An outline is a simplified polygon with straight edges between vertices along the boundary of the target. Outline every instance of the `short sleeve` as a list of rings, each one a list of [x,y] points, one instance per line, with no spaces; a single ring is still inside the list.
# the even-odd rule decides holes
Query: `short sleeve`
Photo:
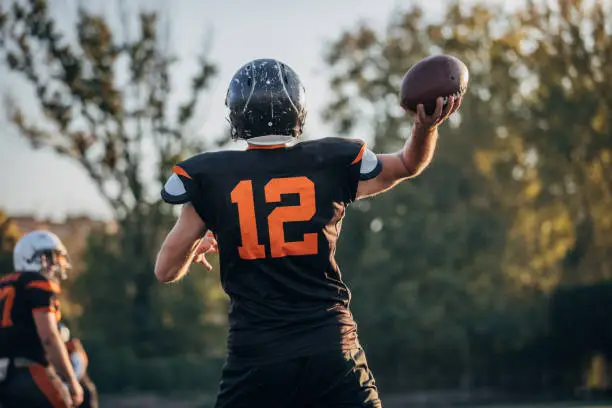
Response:
[[[27,300],[28,308],[33,312],[37,311],[57,313],[58,311],[58,303],[57,296],[60,292],[59,285],[53,281],[47,280],[33,280],[25,284],[25,296]]]
[[[366,148],[362,157],[360,167],[360,181],[363,181],[375,178],[380,173],[382,169],[382,165],[380,160],[377,155],[370,150],[371,149]]]
[[[345,198],[345,204],[351,204],[356,198],[359,182],[371,179],[377,176],[380,172],[382,168],[379,157],[366,147],[365,141],[357,140],[350,140],[349,142],[351,147],[352,147],[349,158],[350,160],[348,168],[348,186],[347,190],[348,194]]]
[[[170,204],[178,205],[179,204],[186,204],[189,200],[189,195],[185,186],[178,174],[172,174],[168,179],[163,188],[161,192],[161,196],[164,201]]]
[[[166,202],[174,205],[190,203],[203,221],[208,225],[211,217],[211,212],[210,194],[205,194],[204,186],[211,184],[207,180],[209,179],[211,163],[211,155],[205,153],[201,153],[177,164],[172,169],[173,173],[168,179],[161,192],[162,199]]]

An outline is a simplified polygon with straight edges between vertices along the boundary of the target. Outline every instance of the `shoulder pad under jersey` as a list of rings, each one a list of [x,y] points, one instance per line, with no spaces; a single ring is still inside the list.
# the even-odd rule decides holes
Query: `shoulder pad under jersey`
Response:
[[[382,169],[382,165],[377,155],[367,148],[364,141],[357,139],[351,139],[335,137],[331,137],[303,143],[312,145],[304,147],[308,148],[317,149],[326,160],[334,162],[342,166],[359,166],[359,180],[367,180],[376,177]]]
[[[342,166],[349,166],[360,162],[365,150],[365,144],[362,140],[336,137],[328,137],[320,139],[302,142],[300,144],[304,150],[315,153],[326,160]]]
[[[217,151],[213,152],[204,152],[191,157],[177,164],[173,169],[174,173],[185,179],[194,180],[200,179],[203,176],[208,176],[217,172],[223,173],[228,164],[231,163],[232,157],[242,152],[237,151]]]
[[[26,290],[31,289],[37,289],[42,290],[46,292],[51,292],[57,294],[61,293],[60,285],[56,282],[39,273],[31,272],[23,272],[20,276]]]
[[[207,162],[206,158],[209,154],[203,153],[194,156],[179,163],[172,168],[173,172],[163,187],[161,193],[162,199],[168,203],[173,204],[183,204],[190,201],[190,191],[193,195],[196,183],[195,179],[202,173],[204,166]]]
[[[202,152],[177,164],[173,167],[173,173],[168,179],[161,192],[162,199],[171,204],[182,204],[191,201],[203,191],[206,181],[205,179],[219,173],[223,174],[228,164],[233,160],[230,156],[239,153],[235,151]]]

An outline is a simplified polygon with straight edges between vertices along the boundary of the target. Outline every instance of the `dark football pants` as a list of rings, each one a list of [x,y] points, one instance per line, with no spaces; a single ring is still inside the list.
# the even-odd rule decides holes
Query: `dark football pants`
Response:
[[[235,362],[227,362],[223,369],[219,392],[215,408],[352,408],[363,407],[378,408],[382,407],[372,373],[368,367],[364,351],[361,348],[349,351],[333,351],[265,365],[243,366]]]
[[[39,364],[32,364],[27,367],[13,368],[10,370],[6,380],[0,384],[0,407],[5,408],[65,408],[70,407],[70,397],[62,382],[51,367],[45,367]]]

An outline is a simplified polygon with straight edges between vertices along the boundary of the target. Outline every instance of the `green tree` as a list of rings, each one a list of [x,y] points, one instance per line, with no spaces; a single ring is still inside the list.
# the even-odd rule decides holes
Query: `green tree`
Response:
[[[371,225],[372,233],[368,234],[350,265],[349,280],[353,281],[355,311],[366,344],[372,348],[370,354],[390,371],[389,375],[402,387],[416,384],[405,370],[411,363],[423,369],[423,359],[437,359],[439,363],[421,376],[421,387],[435,380],[436,370],[462,373],[466,385],[470,383],[472,366],[477,360],[474,348],[486,353],[481,343],[484,337],[490,350],[521,338],[514,321],[497,319],[509,306],[511,294],[503,295],[506,282],[499,260],[504,250],[511,216],[505,217],[504,194],[496,190],[480,171],[474,158],[475,150],[500,149],[502,144],[490,136],[496,133],[496,109],[493,103],[482,103],[498,79],[504,82],[503,67],[492,72],[491,67],[498,62],[492,52],[494,11],[480,6],[463,15],[457,5],[446,10],[445,21],[451,20],[450,29],[426,21],[418,7],[392,19],[384,34],[378,34],[366,26],[345,34],[330,48],[327,60],[334,72],[332,88],[337,94],[327,111],[327,118],[337,125],[338,132],[349,133],[355,127],[367,127],[373,131],[375,151],[398,150],[410,133],[410,122],[398,105],[397,94],[402,77],[407,68],[423,57],[441,49],[466,61],[479,61],[482,66],[470,67],[472,87],[465,97],[461,115],[442,129],[439,149],[432,165],[422,176],[381,197],[358,204],[361,210],[347,217],[348,225],[355,218],[367,218],[360,225]],[[369,123],[358,122],[362,110],[370,112]],[[346,251],[355,252],[354,247],[341,247],[340,256]],[[468,34],[458,42],[459,28]],[[372,269],[385,272],[373,275]],[[436,358],[450,353],[451,358]]]
[[[520,41],[508,44],[506,52],[513,71],[523,73],[523,85],[515,97],[521,101],[506,111],[506,122],[521,139],[532,158],[528,166],[537,173],[541,182],[532,202],[534,210],[525,211],[515,229],[516,236],[524,245],[516,247],[523,253],[523,268],[534,273],[539,272],[553,284],[560,282],[568,284],[589,283],[612,278],[612,257],[609,250],[612,240],[612,122],[607,114],[612,108],[608,79],[612,73],[612,68],[608,62],[612,53],[612,6],[610,2],[558,1],[555,7],[533,3],[516,14],[513,30]],[[531,216],[534,212],[537,216],[537,221]]]
[[[164,47],[158,16],[151,11],[138,14],[136,30],[130,30],[129,16],[121,16],[125,26],[118,28],[111,26],[105,17],[80,9],[75,26],[65,33],[51,17],[45,0],[31,0],[25,3],[16,1],[0,15],[1,52],[9,68],[32,85],[42,115],[24,111],[16,101],[12,103],[11,119],[22,135],[36,148],[49,148],[81,165],[112,210],[119,225],[118,233],[94,237],[89,251],[87,271],[79,277],[72,297],[83,306],[83,327],[111,343],[120,343],[140,355],[156,354],[167,337],[161,334],[171,326],[157,302],[158,285],[153,275],[154,255],[173,217],[170,207],[159,203],[159,191],[172,166],[185,155],[206,148],[203,144],[187,136],[201,96],[205,94],[217,69],[204,55],[200,60],[197,71],[191,81],[191,93],[186,101],[174,107],[169,102],[173,90],[172,65],[176,60]],[[197,299],[206,295],[196,293],[190,285],[176,285],[174,297],[184,296],[198,305]],[[180,339],[189,338],[192,330],[183,324],[183,333],[173,334]]]
[[[0,210],[0,274],[9,273],[13,271],[13,249],[21,234],[17,226],[8,216],[4,211]]]
[[[500,351],[509,353],[546,333],[546,296],[559,282],[606,278],[609,273],[609,211],[610,122],[603,113],[610,107],[605,80],[609,73],[610,38],[609,13],[603,3],[559,2],[555,4],[527,5],[511,13],[490,5],[449,4],[440,23],[425,20],[419,6],[395,15],[383,33],[362,25],[341,35],[329,48],[326,59],[332,73],[331,87],[335,95],[324,115],[342,135],[371,131],[375,151],[397,150],[408,137],[411,123],[398,105],[397,95],[403,73],[421,57],[441,52],[459,56],[470,68],[471,84],[460,113],[441,129],[441,138],[434,162],[422,176],[379,198],[358,203],[348,217],[339,256],[355,295],[354,310],[374,363],[381,366],[395,384],[405,387],[416,382],[407,376],[418,372],[421,385],[441,384],[440,372],[461,373],[462,383],[469,386],[479,366],[489,364]],[[369,227],[372,233],[361,235],[356,229]]]

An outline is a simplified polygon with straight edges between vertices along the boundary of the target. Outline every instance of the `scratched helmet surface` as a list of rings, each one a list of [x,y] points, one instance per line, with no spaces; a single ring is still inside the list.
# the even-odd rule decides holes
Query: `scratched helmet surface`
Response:
[[[229,85],[225,103],[229,111],[229,120],[231,127],[231,134],[233,139],[251,139],[266,136],[275,136],[296,138],[301,134],[306,117],[305,96],[305,89],[298,76],[289,66],[275,59],[256,59],[242,66],[234,75]]]

